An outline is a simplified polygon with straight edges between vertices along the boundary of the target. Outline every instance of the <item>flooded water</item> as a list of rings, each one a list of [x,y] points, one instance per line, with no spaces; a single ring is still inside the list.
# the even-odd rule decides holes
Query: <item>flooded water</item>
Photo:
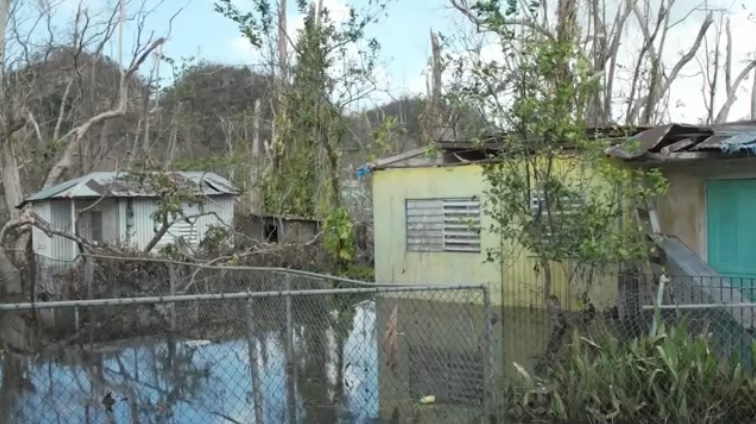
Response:
[[[247,339],[240,338],[221,342],[195,340],[169,341],[158,339],[134,341],[97,347],[93,353],[82,355],[81,350],[73,349],[50,356],[28,358],[5,355],[2,362],[2,388],[0,392],[0,423],[61,423],[70,424],[93,423],[255,423],[255,406]],[[365,301],[354,308],[349,329],[339,346],[337,333],[330,327],[317,331],[303,327],[295,328],[295,406],[298,422],[318,423],[325,422],[363,423],[376,422],[378,413],[378,362],[374,303]],[[257,395],[261,400],[264,423],[286,423],[287,397],[283,331],[265,331],[257,336],[259,388]]]

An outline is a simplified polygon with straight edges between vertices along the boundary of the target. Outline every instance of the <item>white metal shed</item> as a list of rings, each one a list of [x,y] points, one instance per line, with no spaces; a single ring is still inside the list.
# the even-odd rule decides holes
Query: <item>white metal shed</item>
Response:
[[[31,206],[37,215],[58,230],[74,234],[91,241],[116,246],[127,246],[137,249],[144,249],[162,226],[153,220],[153,214],[159,206],[160,198],[153,190],[128,178],[126,172],[95,172],[57,185],[28,197],[19,207]],[[232,226],[234,218],[234,201],[238,191],[229,181],[216,174],[207,172],[168,172],[164,174],[174,183],[195,192],[202,200],[199,205],[184,204],[184,215],[202,215],[190,220],[179,220],[173,224],[154,249],[157,250],[181,237],[191,245],[199,245],[210,226]],[[76,260],[79,247],[72,240],[55,235],[51,237],[35,227],[32,234],[34,253],[55,261],[67,262]]]

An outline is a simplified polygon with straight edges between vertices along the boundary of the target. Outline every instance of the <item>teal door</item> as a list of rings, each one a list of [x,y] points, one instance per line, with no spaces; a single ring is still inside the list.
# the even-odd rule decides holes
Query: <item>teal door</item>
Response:
[[[756,242],[756,179],[750,180],[715,180],[706,182],[706,203],[707,259],[710,266],[727,280],[732,286],[741,288],[745,296],[756,299]]]

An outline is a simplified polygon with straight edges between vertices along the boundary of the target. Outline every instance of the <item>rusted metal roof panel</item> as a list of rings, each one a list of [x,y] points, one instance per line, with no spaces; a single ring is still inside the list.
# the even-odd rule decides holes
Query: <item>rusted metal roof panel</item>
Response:
[[[658,152],[665,147],[686,139],[695,139],[712,135],[712,130],[698,126],[675,124],[668,124],[655,127],[639,133],[629,138],[622,143],[610,147],[606,150],[609,155],[625,159],[633,159],[638,158],[649,152]]]
[[[643,132],[617,145],[612,146],[606,149],[606,153],[612,156],[627,160],[651,160],[678,159],[683,160],[733,157],[732,155],[756,154],[756,121],[743,121],[705,126],[672,124],[660,126]]]
[[[703,150],[719,150],[721,141],[722,141],[723,137],[719,135],[713,135],[706,138],[701,142],[689,149],[694,151]]]
[[[129,177],[127,172],[95,172],[59,184],[29,196],[19,207],[29,202],[39,201],[51,199],[64,199],[106,197],[153,197],[157,195],[149,184],[134,177]],[[206,172],[168,172],[163,174],[172,183],[195,192],[201,195],[213,196],[218,195],[235,195],[239,192],[228,180],[214,173]]]

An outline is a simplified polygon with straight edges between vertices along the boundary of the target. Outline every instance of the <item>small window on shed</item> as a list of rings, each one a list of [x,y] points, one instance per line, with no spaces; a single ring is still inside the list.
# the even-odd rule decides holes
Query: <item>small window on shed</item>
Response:
[[[265,242],[270,243],[279,243],[278,226],[274,223],[268,223],[264,225],[263,234]]]
[[[408,251],[443,252],[480,252],[480,202],[476,197],[471,198],[425,199],[409,199],[405,201],[406,227],[406,245]]]

